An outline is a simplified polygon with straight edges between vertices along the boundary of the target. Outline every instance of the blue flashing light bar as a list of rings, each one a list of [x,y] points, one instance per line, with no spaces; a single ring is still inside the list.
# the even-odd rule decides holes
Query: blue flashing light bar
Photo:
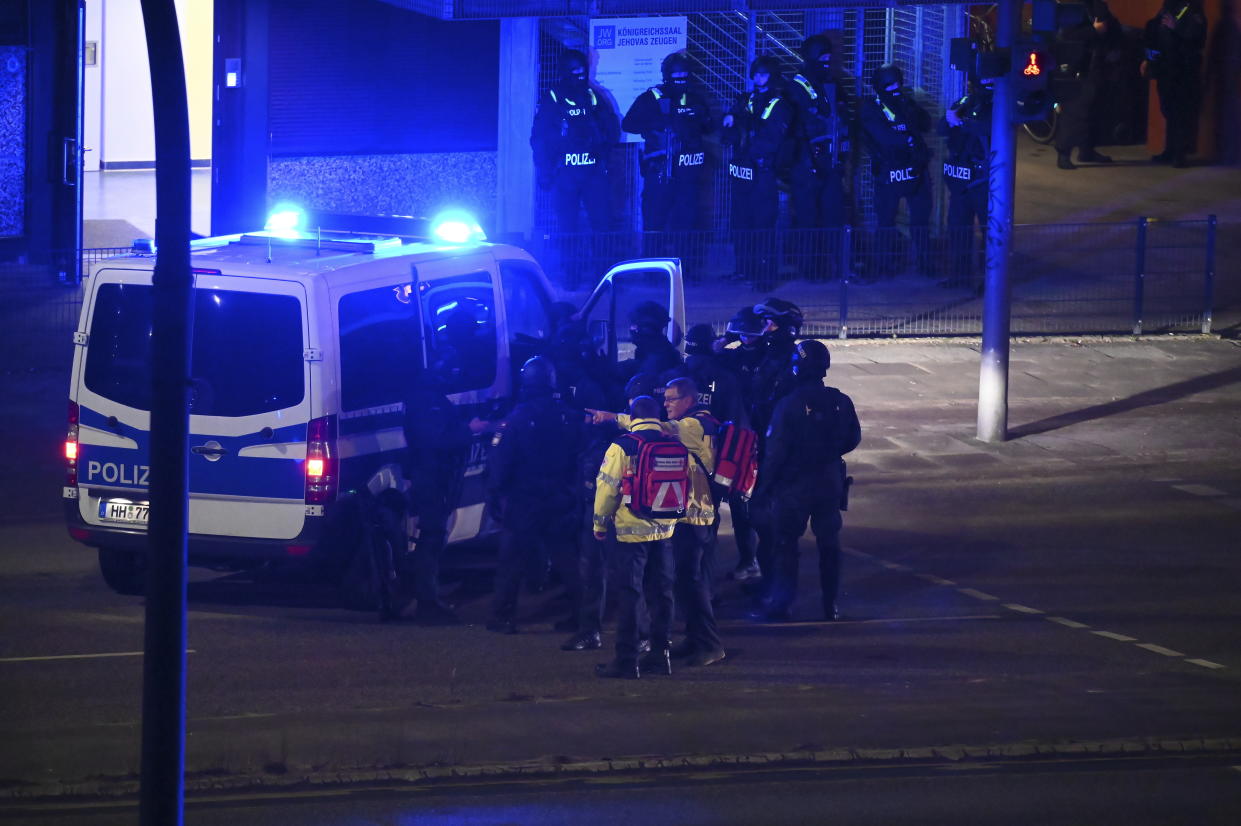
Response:
[[[473,215],[463,210],[453,209],[439,213],[432,221],[431,228],[431,234],[435,239],[452,244],[463,244],[480,242],[486,240],[486,235]]]

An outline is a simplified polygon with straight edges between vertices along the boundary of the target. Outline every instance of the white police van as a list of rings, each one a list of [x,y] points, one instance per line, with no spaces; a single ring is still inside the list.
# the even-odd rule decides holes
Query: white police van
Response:
[[[453,243],[384,235],[269,230],[195,241],[190,252],[195,281],[189,450],[189,564],[234,571],[275,559],[303,556],[320,560],[345,552],[326,539],[336,502],[369,483],[381,469],[398,473],[407,377],[449,358],[458,361],[442,388],[466,418],[502,407],[513,394],[516,371],[550,334],[551,285],[533,256],[518,248],[455,234]],[[98,550],[102,578],[118,593],[142,592],[148,501],[152,253],[137,252],[95,264],[86,283],[71,376],[64,498],[71,537]],[[668,305],[673,339],[685,328],[680,264],[675,258],[626,261],[608,270],[581,310],[597,343],[613,359],[627,356],[627,310],[646,300]],[[484,436],[473,445],[450,528],[450,543],[489,532],[483,498]]]

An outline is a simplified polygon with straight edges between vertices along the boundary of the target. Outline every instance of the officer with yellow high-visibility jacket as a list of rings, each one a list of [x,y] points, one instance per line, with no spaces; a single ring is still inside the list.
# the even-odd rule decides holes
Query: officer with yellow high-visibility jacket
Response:
[[[683,608],[686,620],[686,640],[674,649],[661,649],[658,644],[663,639],[653,634],[651,651],[642,661],[643,670],[671,672],[670,658],[685,658],[688,665],[703,667],[725,659],[712,604],[712,583],[707,571],[714,567],[705,563],[712,558],[718,519],[717,503],[710,476],[715,466],[715,442],[720,425],[707,408],[697,403],[697,387],[690,377],[678,377],[667,383],[664,394],[664,405],[668,419],[659,423],[664,433],[676,437],[690,453],[690,488],[685,515],[676,524],[672,540],[676,577],[675,595]],[[622,428],[628,428],[634,423],[631,416],[621,414],[615,418]],[[595,420],[608,420],[612,414],[597,412]]]
[[[600,677],[634,679],[640,676],[638,660],[638,614],[645,581],[651,586],[646,589],[646,600],[651,620],[651,651],[669,650],[673,607],[674,566],[670,542],[676,526],[676,519],[647,519],[636,514],[623,503],[622,481],[635,473],[632,441],[623,434],[606,449],[596,482],[592,530],[597,541],[606,541],[609,529],[614,528],[617,541],[613,563],[613,580],[618,599],[617,634],[614,659],[609,663],[596,666],[596,672]],[[631,402],[627,433],[660,432],[660,404],[650,396],[639,396]]]

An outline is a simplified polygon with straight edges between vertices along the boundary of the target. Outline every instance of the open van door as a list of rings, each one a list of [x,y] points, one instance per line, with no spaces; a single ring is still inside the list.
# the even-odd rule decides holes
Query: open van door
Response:
[[[631,310],[643,302],[654,301],[666,307],[670,320],[667,332],[670,341],[678,347],[682,346],[685,327],[685,312],[682,269],[680,260],[675,258],[654,258],[624,261],[611,267],[589,296],[579,314],[586,322],[597,351],[605,353],[611,365],[633,357],[635,346],[630,337],[628,318]]]
[[[440,386],[464,419],[487,416],[490,402],[512,394],[507,337],[501,333],[501,300],[493,256],[478,251],[419,263],[411,269],[413,294],[418,298],[425,369],[439,380]],[[448,542],[470,539],[484,531],[486,450],[491,434],[479,431],[472,438],[459,488],[449,492],[449,502],[455,506],[448,527]]]

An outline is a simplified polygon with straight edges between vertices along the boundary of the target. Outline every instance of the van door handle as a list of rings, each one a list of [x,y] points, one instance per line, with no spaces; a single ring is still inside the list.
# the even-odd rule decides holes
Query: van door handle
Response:
[[[192,447],[191,452],[197,455],[203,456],[210,461],[215,461],[229,452],[216,442],[212,441],[202,445]]]

